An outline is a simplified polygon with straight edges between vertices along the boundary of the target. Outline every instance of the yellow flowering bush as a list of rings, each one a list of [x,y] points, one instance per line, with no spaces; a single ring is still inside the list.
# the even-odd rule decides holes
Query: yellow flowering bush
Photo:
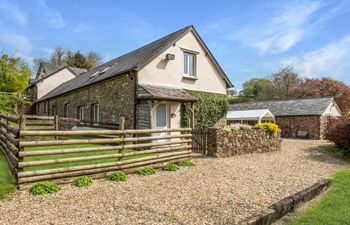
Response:
[[[260,123],[255,125],[255,126],[264,128],[265,130],[271,134],[273,134],[277,133],[279,129],[278,125],[277,125],[273,123],[267,122],[265,123]]]

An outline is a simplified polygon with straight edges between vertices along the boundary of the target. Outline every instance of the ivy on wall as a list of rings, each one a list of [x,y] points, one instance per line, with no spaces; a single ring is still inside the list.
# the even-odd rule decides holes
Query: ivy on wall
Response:
[[[227,96],[223,94],[219,94],[203,92],[190,90],[185,90],[189,93],[199,99],[195,104],[195,126],[198,128],[206,128],[213,127],[218,120],[225,116],[229,106]],[[181,127],[188,127],[190,123],[191,119],[191,108],[190,103],[182,103],[181,106]]]

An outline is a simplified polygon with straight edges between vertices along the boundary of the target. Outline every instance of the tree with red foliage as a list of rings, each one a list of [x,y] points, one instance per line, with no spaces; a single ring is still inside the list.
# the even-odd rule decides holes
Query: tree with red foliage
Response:
[[[342,112],[346,113],[350,111],[350,87],[345,84],[345,83],[331,79],[332,78],[324,77],[326,78],[316,79],[306,78],[303,83],[293,90],[292,96],[296,98],[315,97],[320,97],[333,96],[338,105],[342,111]]]
[[[337,145],[342,147],[350,152],[350,117],[344,116],[340,116],[342,117],[338,117],[330,118],[327,123],[325,133],[325,138],[333,142]]]

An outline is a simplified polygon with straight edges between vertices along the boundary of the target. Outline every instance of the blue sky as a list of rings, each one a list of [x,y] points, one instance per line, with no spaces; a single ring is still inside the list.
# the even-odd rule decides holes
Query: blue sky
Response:
[[[106,61],[139,47],[187,25],[193,24],[236,87],[240,89],[243,82],[252,77],[264,77],[284,66],[291,65],[303,76],[312,77],[330,76],[335,79],[342,80],[350,86],[350,1],[334,1],[328,0],[320,1],[205,1],[166,1],[162,0],[134,1],[130,0],[126,1],[58,0],[0,0],[0,51],[21,56],[29,61],[37,57],[47,57],[57,45],[85,52],[93,50],[99,53]]]

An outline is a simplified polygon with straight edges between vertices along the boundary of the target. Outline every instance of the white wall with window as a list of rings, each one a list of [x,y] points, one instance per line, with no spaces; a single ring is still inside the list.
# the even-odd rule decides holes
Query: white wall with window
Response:
[[[138,82],[141,84],[145,84],[165,86],[175,87],[185,89],[216,93],[226,94],[227,85],[225,80],[219,73],[210,59],[207,52],[202,47],[194,35],[190,32],[180,39],[138,72]],[[176,57],[172,60],[166,60],[166,54],[172,54]]]

